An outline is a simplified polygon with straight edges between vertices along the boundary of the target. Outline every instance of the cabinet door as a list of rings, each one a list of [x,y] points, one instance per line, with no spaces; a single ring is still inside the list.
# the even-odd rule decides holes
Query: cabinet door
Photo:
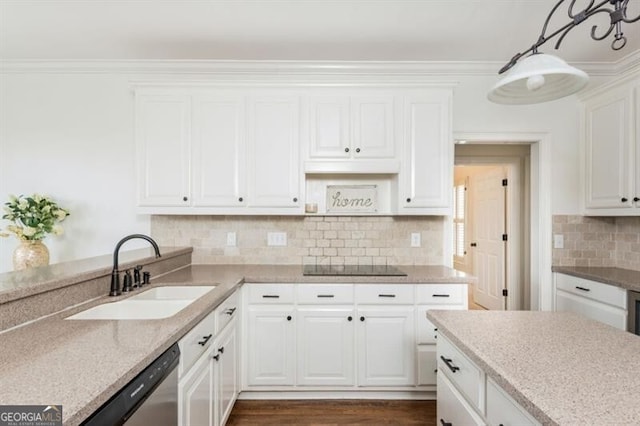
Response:
[[[395,156],[395,145],[394,141],[395,131],[394,124],[395,118],[394,97],[390,94],[374,94],[366,96],[352,96],[351,101],[352,141],[351,146],[353,158],[390,158]]]
[[[313,96],[308,98],[309,118],[309,157],[312,159],[335,158],[350,158],[351,152],[349,134],[349,98],[337,96]]]
[[[354,384],[354,313],[352,309],[318,308],[298,309],[296,314],[297,326],[297,369],[298,373],[297,384],[302,385],[328,385],[345,386]]]
[[[193,113],[194,117],[193,152],[192,162],[193,168],[193,206],[229,207],[242,206],[246,197],[245,175],[244,106],[242,98],[228,95],[202,95],[194,98]]]
[[[214,390],[214,407],[215,418],[214,425],[224,425],[232,409],[239,391],[238,372],[238,353],[237,331],[236,321],[232,320],[216,340],[215,349],[217,358],[213,359],[216,366],[214,379],[215,383]]]
[[[251,207],[266,208],[296,208],[300,206],[300,172],[299,145],[300,141],[299,118],[300,103],[297,96],[265,96],[261,97],[251,97],[248,101],[248,176],[249,176],[247,205]]]
[[[136,97],[136,122],[135,126],[138,168],[138,206],[186,206],[190,204],[190,137],[191,121],[190,100],[188,96],[139,94]]]
[[[421,345],[417,346],[418,366],[418,385],[436,385],[437,377],[437,358],[436,356],[437,352],[435,344],[429,344],[427,345]]]
[[[358,327],[357,333],[358,351],[358,386],[382,386],[415,385],[415,347],[414,324],[414,307],[394,308],[393,309],[371,308],[360,308],[357,315]]]
[[[295,332],[293,307],[283,307],[249,306],[248,311],[248,325],[247,329],[248,335],[248,367],[247,378],[249,386],[278,385],[294,385],[294,350],[294,338]]]
[[[568,311],[578,313],[592,319],[612,326],[622,330],[626,330],[627,324],[627,312],[622,309],[588,299],[584,297],[574,295],[562,290],[556,290],[556,311]]]
[[[444,374],[437,374],[437,425],[451,424],[453,426],[465,425],[463,426],[484,425],[484,423],[477,413],[469,405],[464,398],[455,388],[452,383],[448,380]]]
[[[631,139],[633,126],[631,116],[633,106],[632,101],[632,92],[627,89],[609,92],[605,95],[585,104],[585,158],[586,162],[585,173],[585,205],[586,209],[611,208],[626,208],[633,207],[632,181],[633,177],[631,171],[634,160],[632,143]]]
[[[406,96],[403,111],[403,129],[405,144],[400,182],[401,187],[399,191],[401,211],[408,213],[418,209],[435,208],[446,209],[451,207],[451,194],[453,186],[453,142],[451,130],[451,116],[450,112],[451,94],[450,90],[430,92],[422,96]]]
[[[213,418],[212,405],[214,400],[213,395],[213,365],[211,361],[211,351],[208,351],[190,371],[189,375],[179,382],[179,417],[181,426],[210,425]]]

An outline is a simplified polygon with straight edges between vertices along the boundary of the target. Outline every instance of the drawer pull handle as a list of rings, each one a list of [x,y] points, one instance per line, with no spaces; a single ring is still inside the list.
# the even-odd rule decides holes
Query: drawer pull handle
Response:
[[[440,419],[441,425],[442,426],[452,426],[452,423],[448,422],[446,422],[442,419]]]
[[[262,295],[262,298],[271,298],[276,299],[280,297],[279,295]]]
[[[219,361],[220,355],[221,354],[217,354],[211,357],[216,361]]]
[[[575,287],[575,288],[582,291],[588,292],[591,290],[589,289],[584,287],[576,286]]]
[[[212,334],[210,334],[206,336],[203,336],[203,340],[198,342],[197,343],[202,346],[205,346],[208,341],[212,338]]]
[[[317,298],[334,298],[334,295],[330,294],[321,294],[317,295]]]
[[[445,357],[441,355],[440,357],[444,363],[448,366],[453,373],[454,373],[459,370],[460,370],[460,368],[454,365],[453,366],[452,359],[446,358]]]
[[[220,347],[218,350],[219,353],[222,354],[224,353],[224,347]]]
[[[451,296],[448,294],[433,294],[432,297],[440,297],[447,298]]]
[[[232,316],[236,310],[237,308],[235,307],[233,308],[227,309],[224,313],[230,316]]]
[[[397,296],[394,294],[379,294],[378,297],[383,298],[394,298]]]

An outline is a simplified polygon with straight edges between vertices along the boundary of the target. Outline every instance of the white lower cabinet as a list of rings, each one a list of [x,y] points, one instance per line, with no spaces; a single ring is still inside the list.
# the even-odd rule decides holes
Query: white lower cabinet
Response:
[[[327,390],[348,391],[366,390],[385,391],[434,391],[436,384],[436,329],[426,318],[427,309],[467,309],[467,289],[465,284],[328,284],[244,284],[243,293],[245,319],[242,386],[245,391],[323,391]]]
[[[625,289],[610,285],[564,274],[555,273],[555,281],[556,311],[568,311],[577,313],[597,321],[604,323],[622,330],[627,330],[627,293]]]
[[[447,426],[488,425],[495,426],[518,426],[541,425],[533,417],[504,391],[455,345],[439,333],[438,342],[437,408],[438,426]]]
[[[415,361],[414,308],[410,307],[396,307],[387,309],[379,308],[359,308],[357,313],[359,325],[357,334],[358,350],[358,385],[363,386],[411,386],[415,384]]]
[[[466,426],[475,425],[482,426],[485,424],[482,419],[468,403],[462,395],[457,390],[453,384],[449,381],[445,375],[439,374],[437,380],[437,424],[440,426]]]
[[[219,426],[224,425],[240,391],[239,381],[238,330],[236,318],[239,306],[234,302],[232,307],[226,302],[203,320],[179,342],[182,353],[180,359],[191,363],[179,369],[178,398],[178,417],[180,426]],[[213,319],[222,315],[230,318],[215,336],[216,325]],[[197,361],[192,362],[194,353],[198,355]],[[227,301],[235,297],[233,294]]]
[[[322,308],[299,308],[296,314],[297,330],[297,384],[304,386],[353,386],[355,381],[354,370],[354,314],[352,308],[320,307]]]
[[[294,310],[292,306],[256,306],[252,305],[248,307],[247,337],[248,341],[247,354],[248,363],[247,368],[248,385],[256,386],[293,385],[295,369],[294,358],[295,352],[294,339],[295,333]]]
[[[186,377],[179,382],[179,417],[181,426],[211,425],[213,418],[213,389],[212,385],[213,375],[213,364],[210,358],[212,350],[209,350],[194,366]]]

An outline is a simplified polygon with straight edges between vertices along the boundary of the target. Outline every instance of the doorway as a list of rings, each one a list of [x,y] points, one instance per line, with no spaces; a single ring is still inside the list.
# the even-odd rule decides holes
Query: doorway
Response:
[[[454,249],[453,266],[478,278],[477,283],[470,288],[470,304],[493,310],[518,310],[530,308],[530,283],[529,236],[530,145],[485,144],[477,145],[457,144],[455,150],[454,201],[455,212],[453,217]],[[464,211],[462,215],[460,203],[464,199]],[[464,196],[459,195],[464,187]]]

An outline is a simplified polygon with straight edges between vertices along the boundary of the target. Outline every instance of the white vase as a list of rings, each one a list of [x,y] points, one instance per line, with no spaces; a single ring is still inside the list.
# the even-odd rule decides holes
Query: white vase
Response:
[[[13,262],[14,270],[17,271],[40,266],[45,266],[49,264],[49,253],[48,249],[41,240],[22,240],[19,245],[15,250],[13,254]]]

